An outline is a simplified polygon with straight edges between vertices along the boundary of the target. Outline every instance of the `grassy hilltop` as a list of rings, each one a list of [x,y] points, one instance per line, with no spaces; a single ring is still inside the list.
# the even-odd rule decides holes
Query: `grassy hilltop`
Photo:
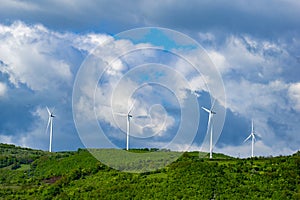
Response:
[[[121,172],[108,167],[93,157],[87,150],[81,149],[75,152],[62,152],[52,153],[4,144],[0,144],[0,199],[300,199],[300,152],[290,156],[282,156],[270,158],[237,159],[220,154],[214,154],[215,159],[210,160],[206,157],[199,157],[199,152],[186,152],[177,160],[164,168],[150,172],[138,173],[131,173]],[[144,163],[140,163],[142,168],[157,164],[155,160]],[[159,153],[173,156],[178,152],[159,152]],[[131,151],[142,153],[149,153],[148,149]],[[128,164],[124,164],[122,169],[126,170]],[[107,150],[97,150],[102,152]]]

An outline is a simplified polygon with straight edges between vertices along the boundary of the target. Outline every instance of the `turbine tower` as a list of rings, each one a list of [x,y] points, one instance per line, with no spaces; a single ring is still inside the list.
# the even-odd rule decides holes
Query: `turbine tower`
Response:
[[[50,125],[50,131],[49,129],[50,135],[49,150],[49,152],[52,152],[52,145],[53,129],[53,118],[56,116],[53,114],[53,110],[51,113],[48,107],[46,107],[48,114],[49,118],[48,116],[48,121],[46,130],[47,132]]]
[[[131,113],[130,115],[131,109],[127,114],[127,124],[126,139],[126,149],[128,152],[129,148],[129,142],[130,128],[130,120],[132,117]]]
[[[208,109],[204,107],[201,108],[209,114],[207,129],[207,135],[210,129],[210,159],[212,159],[212,146],[213,130],[212,119],[214,114],[215,114],[217,113],[213,111],[213,110],[215,103],[215,99],[210,109]]]
[[[243,141],[245,142],[251,138],[252,138],[252,142],[251,140],[252,146],[251,153],[251,157],[254,157],[254,143],[256,139],[255,137],[254,126],[253,119],[252,122],[252,126],[250,135]]]

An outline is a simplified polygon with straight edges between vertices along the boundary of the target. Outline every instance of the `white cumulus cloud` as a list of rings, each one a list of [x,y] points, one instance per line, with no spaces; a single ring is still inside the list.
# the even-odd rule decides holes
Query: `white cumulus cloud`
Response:
[[[20,84],[24,84],[32,90],[41,90],[49,88],[57,88],[62,83],[70,84],[72,76],[70,63],[59,55],[61,53],[63,54],[66,49],[69,48],[67,42],[63,36],[57,33],[51,31],[40,25],[28,26],[21,22],[15,22],[10,26],[0,25],[0,38],[1,42],[0,47],[0,59],[5,65],[0,68],[0,72],[8,74],[10,82],[16,86],[14,87],[19,87]]]
[[[298,111],[300,111],[300,83],[293,83],[295,84],[291,84],[288,90],[288,93],[291,100],[293,104],[293,108]]]
[[[0,82],[0,97],[5,95],[7,90],[7,87],[5,83]]]

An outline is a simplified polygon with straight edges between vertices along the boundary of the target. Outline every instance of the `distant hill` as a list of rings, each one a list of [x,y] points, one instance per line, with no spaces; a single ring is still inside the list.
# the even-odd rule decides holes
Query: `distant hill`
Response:
[[[209,160],[206,153],[188,152],[183,153],[179,159],[167,166],[155,171],[140,173],[124,173],[108,167],[96,159],[86,149],[78,149],[78,151],[52,153],[4,144],[0,144],[0,199],[300,199],[300,151],[293,155],[268,158],[259,157],[244,159],[233,158],[222,154],[214,154],[214,160]],[[149,152],[149,149],[136,150],[130,151],[142,153]],[[178,152],[160,151],[169,155],[175,154]],[[107,150],[98,150],[107,154]],[[143,166],[154,164],[150,162]],[[124,165],[124,170],[128,166]]]

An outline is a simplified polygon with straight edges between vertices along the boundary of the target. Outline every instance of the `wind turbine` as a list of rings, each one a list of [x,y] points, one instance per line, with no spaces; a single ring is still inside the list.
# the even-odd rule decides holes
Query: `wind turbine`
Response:
[[[252,126],[250,135],[243,141],[245,142],[251,138],[252,138],[252,142],[251,140],[252,143],[251,156],[252,157],[254,157],[254,153],[253,155],[254,149],[254,143],[256,139],[255,137],[254,126],[253,119],[252,122]]]
[[[50,125],[50,131],[49,129],[50,135],[49,150],[49,152],[52,152],[52,145],[53,129],[53,118],[56,116],[53,114],[53,110],[52,113],[47,106],[46,108],[48,113],[48,121],[46,131],[47,131]]]
[[[131,112],[134,106],[135,102],[136,101],[134,101],[127,113],[114,113],[120,116],[125,116],[127,121],[126,134],[126,149],[128,152],[129,148],[129,143],[130,127],[130,121],[133,116],[132,117]]]
[[[213,111],[213,110],[215,103],[215,99],[210,109],[208,109],[204,107],[201,108],[209,114],[207,129],[207,134],[210,129],[210,159],[212,159],[212,142],[213,132],[212,119],[214,114],[215,114],[217,113]]]

